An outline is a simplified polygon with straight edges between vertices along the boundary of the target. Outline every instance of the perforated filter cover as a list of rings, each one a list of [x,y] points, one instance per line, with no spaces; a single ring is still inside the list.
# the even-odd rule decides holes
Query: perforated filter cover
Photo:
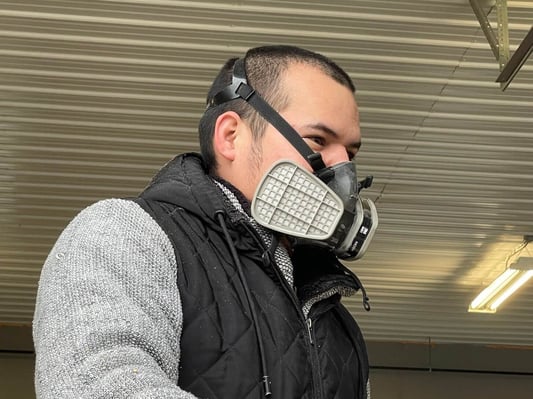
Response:
[[[344,209],[341,199],[324,183],[312,174],[291,161],[281,160],[274,164],[271,169],[267,172],[257,187],[252,203],[251,213],[256,221],[267,228],[293,236],[298,237],[321,240],[329,238],[333,233],[343,213]]]

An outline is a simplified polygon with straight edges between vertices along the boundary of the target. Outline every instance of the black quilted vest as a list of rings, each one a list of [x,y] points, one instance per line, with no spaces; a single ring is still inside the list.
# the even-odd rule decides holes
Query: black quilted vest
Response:
[[[262,241],[240,212],[235,210],[203,170],[201,158],[194,153],[177,157],[165,166],[136,201],[157,221],[169,237],[174,247],[178,266],[178,283],[183,311],[179,386],[200,398],[257,399],[264,397],[261,381],[263,376],[256,329],[260,329],[266,367],[271,383],[272,399],[315,398],[366,399],[366,384],[368,377],[368,360],[362,335],[356,323],[340,302],[340,296],[335,294],[314,304],[306,318],[301,309],[304,302],[335,287],[359,288],[357,280],[329,253],[315,248],[300,249],[293,254],[295,289],[289,287]],[[254,325],[241,281],[238,276],[231,253],[231,245],[236,249],[251,294],[258,325]],[[231,238],[231,244],[224,237],[217,214],[222,214]]]

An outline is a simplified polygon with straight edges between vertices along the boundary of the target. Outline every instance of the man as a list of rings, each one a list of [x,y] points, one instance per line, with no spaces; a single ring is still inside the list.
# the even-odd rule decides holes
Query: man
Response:
[[[209,91],[207,108],[199,126],[202,156],[193,153],[178,156],[163,168],[139,197],[133,200],[114,199],[101,201],[82,211],[64,231],[46,261],[41,277],[34,322],[37,397],[47,398],[261,398],[367,398],[368,362],[364,342],[357,324],[340,303],[340,296],[354,294],[362,285],[337,259],[361,257],[378,221],[372,203],[360,201],[353,162],[361,142],[354,86],[347,74],[328,58],[296,47],[268,46],[249,50],[243,59],[227,61]],[[283,214],[280,220],[269,216],[276,187],[286,184],[272,216]],[[289,173],[300,178],[299,182],[283,178]],[[315,205],[317,195],[326,198]],[[312,212],[300,210],[310,205]],[[317,217],[330,221],[317,223]]]

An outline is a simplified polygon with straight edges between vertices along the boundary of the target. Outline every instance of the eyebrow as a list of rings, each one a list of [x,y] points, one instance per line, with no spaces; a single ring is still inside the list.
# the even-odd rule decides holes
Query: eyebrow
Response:
[[[317,123],[315,124],[311,124],[304,126],[315,130],[319,130],[330,136],[337,139],[339,136],[334,130],[325,125],[321,123]],[[360,140],[347,144],[346,148],[354,149],[355,150],[359,150],[362,144]]]

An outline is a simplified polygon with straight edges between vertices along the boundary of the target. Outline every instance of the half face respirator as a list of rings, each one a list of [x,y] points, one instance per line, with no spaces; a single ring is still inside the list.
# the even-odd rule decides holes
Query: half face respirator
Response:
[[[359,259],[365,253],[378,225],[378,217],[376,208],[372,200],[359,198],[360,189],[371,187],[373,177],[369,177],[358,183],[354,162],[343,162],[326,168],[320,153],[314,153],[301,137],[247,82],[244,65],[244,59],[237,59],[233,69],[232,84],[224,88],[208,101],[208,108],[239,98],[245,100],[264,118],[271,124],[298,150],[311,166],[314,172],[312,174],[291,160],[281,160],[273,164],[269,170],[263,177],[257,188],[252,202],[251,211],[253,218],[260,224],[272,230],[283,233],[295,239],[295,245],[302,244],[322,246],[331,250],[341,259]]]

